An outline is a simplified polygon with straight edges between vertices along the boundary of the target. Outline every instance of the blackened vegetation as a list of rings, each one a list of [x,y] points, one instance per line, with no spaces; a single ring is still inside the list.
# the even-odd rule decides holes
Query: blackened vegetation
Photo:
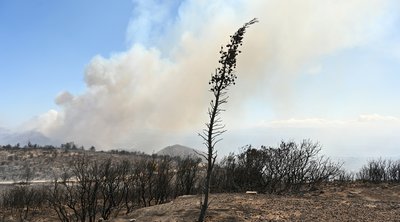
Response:
[[[201,159],[186,158],[182,160],[180,160],[177,164],[176,171],[176,179],[177,177],[175,192],[177,196],[182,195],[189,195],[193,193],[196,189],[197,188],[199,169],[200,171],[199,164],[201,163]]]
[[[14,216],[17,221],[24,221],[30,218],[42,209],[47,205],[45,197],[47,192],[41,187],[34,187],[23,185],[19,185],[2,194],[1,200],[2,198],[1,208],[8,209],[10,214]],[[1,221],[5,221],[5,213],[0,211],[0,215],[2,215]]]
[[[76,150],[68,151],[74,158],[65,158],[63,148],[51,149],[37,147],[36,150],[20,148],[10,148],[10,152],[24,156],[32,152],[36,155],[46,151],[47,158],[53,157],[55,153],[62,154],[60,161],[68,162],[54,171],[54,179],[50,181],[37,183],[33,180],[26,184],[25,170],[21,170],[21,183],[17,181],[13,184],[4,186],[5,190],[0,190],[0,221],[29,220],[45,215],[52,215],[51,220],[56,220],[68,222],[73,221],[97,221],[100,217],[106,220],[122,214],[127,214],[138,208],[164,203],[182,195],[199,193],[199,180],[201,171],[200,159],[189,157],[184,158],[141,154],[142,153],[118,152],[100,152]],[[8,148],[0,147],[0,152],[7,152]],[[37,161],[42,162],[43,155],[37,155],[41,157]]]
[[[181,174],[176,173],[176,168],[175,164],[180,164],[189,160],[173,159],[167,156],[160,157],[153,155],[134,162],[125,161],[113,161],[110,159],[102,163],[90,160],[85,156],[78,159],[72,164],[70,171],[65,173],[72,175],[61,180],[55,180],[48,197],[48,201],[61,221],[96,221],[96,217],[98,218],[109,219],[122,213],[126,214],[131,212],[133,209],[165,203],[182,194],[188,190],[182,190],[181,187],[192,187],[184,194],[193,194],[197,193],[196,185],[192,184],[198,177],[198,165],[191,166],[191,168],[181,167]],[[185,175],[192,175],[191,180],[186,180]]]
[[[233,36],[230,36],[230,43],[226,45],[226,50],[222,46],[220,52],[221,56],[219,61],[220,65],[212,75],[209,83],[211,87],[210,90],[213,94],[214,98],[211,100],[209,110],[208,108],[209,121],[206,125],[206,127],[200,135],[203,139],[208,152],[203,155],[207,162],[207,171],[203,189],[204,197],[202,200],[201,210],[198,221],[202,222],[205,218],[207,209],[209,204],[208,195],[210,191],[210,184],[212,172],[217,155],[216,156],[215,145],[221,140],[220,136],[226,131],[220,117],[221,110],[221,106],[226,103],[228,98],[226,94],[229,86],[234,85],[237,77],[234,72],[236,65],[236,58],[239,53],[238,47],[242,45],[242,40],[247,28],[251,25],[257,22],[257,19],[253,19],[240,28],[237,31]]]
[[[390,182],[400,183],[400,160],[395,161],[391,160],[385,160],[380,158],[376,160],[370,160],[367,164],[363,166],[359,172],[357,174],[357,178],[363,181],[371,182],[375,183]]]
[[[72,221],[96,221],[100,218],[110,219],[120,215],[127,214],[138,208],[164,203],[182,195],[201,194],[207,171],[206,165],[200,159],[186,158],[173,158],[166,156],[148,155],[141,153],[130,153],[126,151],[98,152],[78,150],[70,150],[66,153],[58,148],[41,147],[31,148],[0,146],[1,154],[13,154],[12,161],[7,155],[1,156],[1,166],[16,164],[21,159],[32,164],[31,159],[35,159],[48,167],[50,162],[44,161],[43,157],[56,158],[49,165],[56,166],[57,157],[67,163],[57,170],[52,181],[45,183],[35,183],[36,177],[26,176],[26,166],[21,163],[21,182],[16,181],[14,185],[6,185],[8,189],[0,190],[0,221],[34,221],[46,214],[47,220]],[[309,140],[304,140],[299,143],[282,141],[278,146],[272,147],[263,146],[256,148],[250,145],[245,147],[237,154],[230,154],[219,163],[215,163],[210,183],[210,192],[244,192],[248,190],[253,190],[263,193],[285,194],[303,192],[317,188],[324,184],[338,181],[342,184],[348,184],[354,182],[391,183],[400,183],[400,161],[378,159],[369,161],[358,173],[352,174],[342,169],[340,164],[333,162],[328,158],[320,155],[321,145]],[[73,159],[66,159],[71,155]]]
[[[257,191],[263,193],[295,193],[301,190],[313,189],[323,182],[331,181],[339,174],[341,165],[333,162],[329,159],[319,154],[321,147],[318,143],[314,143],[309,140],[304,140],[299,144],[291,141],[287,142],[282,141],[278,147],[267,147],[263,146],[258,149],[248,146],[244,147],[243,151],[237,155],[231,154],[223,160],[218,168],[213,175],[212,188],[222,192],[244,192],[247,190]]]

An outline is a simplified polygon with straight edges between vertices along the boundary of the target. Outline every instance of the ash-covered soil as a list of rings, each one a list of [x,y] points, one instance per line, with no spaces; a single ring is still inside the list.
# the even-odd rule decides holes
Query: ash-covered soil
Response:
[[[255,195],[245,194],[211,194],[211,202],[207,215],[206,221],[277,221],[389,221],[400,221],[400,185],[380,184],[382,185],[368,184],[354,184],[343,186],[328,186],[321,190],[294,195],[279,196],[275,195],[259,194]],[[111,221],[129,221],[129,219],[134,219],[138,222],[143,221],[183,221],[196,221],[199,212],[200,200],[200,196],[182,196],[169,203],[145,208],[139,209],[128,215]]]

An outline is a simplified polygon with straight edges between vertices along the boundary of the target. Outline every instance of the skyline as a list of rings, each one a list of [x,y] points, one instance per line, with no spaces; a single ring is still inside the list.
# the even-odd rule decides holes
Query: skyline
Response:
[[[254,17],[260,21],[246,33],[241,54],[238,59],[237,83],[229,92],[230,98],[222,117],[228,131],[220,145],[222,154],[236,152],[238,148],[248,144],[274,146],[281,140],[309,138],[322,144],[327,155],[397,156],[400,143],[396,138],[400,130],[400,106],[398,102],[400,78],[400,4],[394,0],[342,1],[331,2],[311,0],[299,2],[283,1],[194,1],[121,1],[118,5],[103,1],[62,1],[57,3],[43,0],[35,2],[17,1],[0,2],[0,78],[1,95],[0,128],[7,128],[17,132],[28,130],[37,131],[52,139],[65,142],[73,141],[86,146],[93,145],[102,149],[125,147],[150,152],[155,149],[178,143],[200,149],[202,141],[197,136],[206,122],[208,101],[211,97],[207,91],[209,75],[217,67],[219,46],[226,44],[231,34],[245,22]]]

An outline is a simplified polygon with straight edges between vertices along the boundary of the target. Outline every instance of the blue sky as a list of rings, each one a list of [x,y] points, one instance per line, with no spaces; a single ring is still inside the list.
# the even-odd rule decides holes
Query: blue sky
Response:
[[[132,2],[128,0],[122,0],[115,4],[105,0],[95,1],[59,1],[37,0],[33,1],[19,0],[1,0],[0,6],[0,87],[2,92],[0,96],[1,109],[0,114],[0,122],[14,127],[31,118],[55,107],[54,98],[62,90],[67,89],[73,92],[80,92],[84,89],[83,74],[85,68],[93,56],[99,54],[107,56],[114,52],[121,51],[127,49],[126,31],[132,12]]]
[[[201,142],[196,135],[203,125],[210,95],[207,91],[209,75],[217,65],[219,47],[227,42],[230,35],[245,22],[254,17],[261,20],[246,32],[241,56],[238,60],[238,84],[229,91],[230,99],[223,117],[229,130],[221,146],[224,153],[236,151],[238,147],[251,143],[273,145],[284,139],[310,138],[324,144],[329,155],[376,155],[376,147],[387,142],[387,148],[381,150],[382,155],[398,155],[394,148],[400,146],[396,136],[400,130],[400,75],[400,4],[395,0],[358,0],[322,1],[318,0],[292,1],[287,0],[253,1],[237,0],[228,2],[220,0],[201,1],[193,0],[169,1],[147,0],[110,2],[105,0],[98,1],[2,0],[0,6],[0,127],[21,130],[35,130],[59,141],[74,141],[79,144],[92,145],[105,149],[117,147],[150,151],[176,143],[197,147]]]

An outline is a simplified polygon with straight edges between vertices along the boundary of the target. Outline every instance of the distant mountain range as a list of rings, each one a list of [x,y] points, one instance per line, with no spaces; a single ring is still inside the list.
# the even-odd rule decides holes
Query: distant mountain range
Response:
[[[183,158],[189,156],[201,158],[204,162],[205,160],[205,158],[198,154],[201,153],[203,153],[202,152],[189,147],[177,144],[174,145],[165,147],[156,153],[158,155],[167,155],[172,157],[176,157],[178,156]]]
[[[22,147],[23,146],[29,143],[41,145],[55,145],[55,141],[52,140],[41,133],[36,131],[35,131],[13,132],[9,130],[2,128],[0,128],[0,145],[6,145],[8,144],[15,145],[19,143]]]

